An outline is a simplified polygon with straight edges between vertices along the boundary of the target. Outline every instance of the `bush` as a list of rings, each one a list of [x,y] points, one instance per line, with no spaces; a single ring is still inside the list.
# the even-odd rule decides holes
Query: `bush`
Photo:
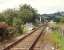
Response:
[[[10,38],[14,37],[16,30],[14,27],[9,27],[6,29],[8,33],[7,37]]]
[[[9,26],[8,25],[4,23],[6,22],[0,22],[0,40],[3,40],[7,34],[7,30],[5,29]]]
[[[22,25],[18,25],[17,30],[17,35],[21,35],[23,32],[24,26]]]
[[[4,22],[1,22],[0,25],[0,41],[3,41],[8,39],[13,36],[14,32],[15,32],[13,28],[12,27],[8,27],[10,26]]]

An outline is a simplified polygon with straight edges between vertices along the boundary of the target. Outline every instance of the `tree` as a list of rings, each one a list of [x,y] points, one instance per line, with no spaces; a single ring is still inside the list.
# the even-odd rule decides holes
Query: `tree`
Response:
[[[33,22],[37,14],[36,10],[29,5],[28,5],[24,4],[26,5],[20,6],[19,15],[20,19],[21,18],[24,23],[29,22]]]
[[[0,14],[0,22],[5,21],[5,18],[2,14],[1,12]]]
[[[13,34],[18,33],[16,32],[21,33],[23,33],[23,27],[24,29],[23,25],[27,22],[34,22],[38,15],[36,14],[38,14],[36,10],[29,5],[24,4],[26,5],[20,6],[19,10],[12,9],[8,9],[1,13],[0,14],[0,22],[4,22],[6,24],[3,24],[3,26],[6,25],[7,23],[8,27],[6,28],[0,29],[0,35],[2,38],[7,37],[7,38],[11,36],[12,38]],[[2,33],[2,37],[1,35]],[[7,26],[5,26],[5,27],[6,27]],[[1,32],[2,31],[4,32]],[[15,32],[16,33],[14,33],[14,32]],[[4,35],[5,35],[5,36],[4,37]]]
[[[13,9],[7,9],[7,10],[2,13],[2,14],[5,18],[5,23],[6,21],[9,25],[13,25],[13,21],[16,16],[17,18],[17,11]]]

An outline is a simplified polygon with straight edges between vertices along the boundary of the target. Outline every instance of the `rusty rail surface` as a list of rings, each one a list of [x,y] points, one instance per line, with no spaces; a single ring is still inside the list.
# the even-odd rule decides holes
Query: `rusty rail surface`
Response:
[[[43,35],[44,35],[43,31],[44,32],[45,27],[44,27],[41,32],[39,36],[37,38],[29,49],[29,50],[33,50],[34,47],[42,34],[43,32]]]
[[[46,26],[46,24],[40,26],[39,27],[34,29],[30,34],[28,34],[22,38],[15,42],[3,49],[4,50],[8,50],[17,44],[24,39],[29,36],[36,31],[43,26]],[[35,45],[42,33],[43,32],[41,32],[39,36],[37,38],[29,49],[30,50],[32,50],[33,46]],[[43,30],[42,31],[45,29],[43,27]]]

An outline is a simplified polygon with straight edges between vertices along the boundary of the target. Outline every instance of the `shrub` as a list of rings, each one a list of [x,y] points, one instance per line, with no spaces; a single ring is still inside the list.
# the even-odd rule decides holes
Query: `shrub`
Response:
[[[3,41],[8,39],[13,36],[14,32],[15,32],[14,29],[4,22],[1,22],[0,25],[0,41]]]

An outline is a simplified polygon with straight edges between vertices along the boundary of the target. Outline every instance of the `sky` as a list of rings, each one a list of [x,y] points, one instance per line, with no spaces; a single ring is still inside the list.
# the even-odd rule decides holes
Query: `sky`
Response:
[[[12,8],[17,8],[15,9],[19,8],[19,5],[27,4],[30,5],[37,10],[38,10],[38,13],[43,14],[47,13],[45,14],[54,13],[59,11],[61,11],[59,12],[64,11],[64,0],[0,0],[0,12],[1,12],[9,8],[14,9]]]

